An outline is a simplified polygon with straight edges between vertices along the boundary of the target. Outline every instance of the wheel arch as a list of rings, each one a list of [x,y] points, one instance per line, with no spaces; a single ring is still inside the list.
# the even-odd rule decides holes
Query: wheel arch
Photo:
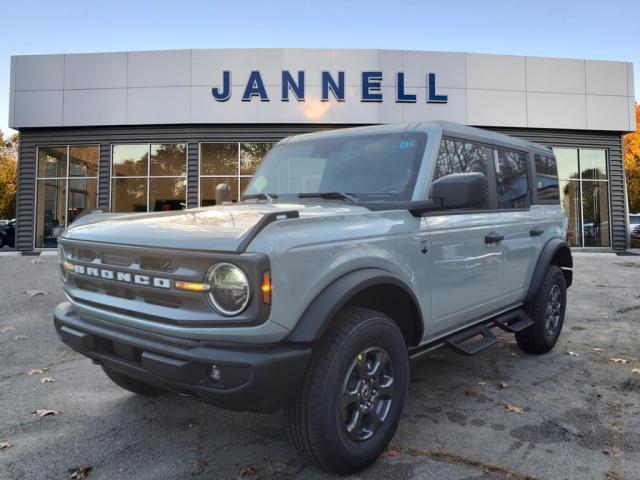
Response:
[[[321,338],[340,310],[348,306],[370,308],[385,313],[398,325],[408,346],[415,346],[419,344],[424,334],[423,318],[419,303],[413,291],[402,281],[387,271],[376,268],[367,268],[353,271],[338,278],[322,290],[307,307],[295,327],[285,340],[296,343],[311,343]]]
[[[571,251],[569,245],[564,241],[560,239],[552,239],[544,245],[539,256],[532,278],[527,295],[524,302],[530,302],[536,295],[542,283],[546,271],[549,265],[555,265],[561,268],[564,276],[567,287],[571,286],[573,278],[573,263]]]

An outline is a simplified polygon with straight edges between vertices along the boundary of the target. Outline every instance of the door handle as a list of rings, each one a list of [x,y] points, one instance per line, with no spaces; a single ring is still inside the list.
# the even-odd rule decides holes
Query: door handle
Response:
[[[494,244],[500,242],[504,239],[504,234],[499,234],[493,233],[491,234],[485,235],[485,243],[488,244]]]
[[[536,236],[540,236],[544,234],[544,229],[542,228],[537,227],[530,230],[530,236],[534,237]]]

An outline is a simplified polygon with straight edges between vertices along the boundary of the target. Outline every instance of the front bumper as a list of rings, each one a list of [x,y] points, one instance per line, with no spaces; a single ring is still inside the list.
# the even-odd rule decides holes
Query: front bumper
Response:
[[[72,348],[95,361],[123,374],[165,389],[194,397],[206,403],[233,410],[271,413],[279,409],[303,375],[311,355],[311,348],[281,344],[263,347],[257,347],[244,345],[224,346],[203,341],[182,339],[128,329],[101,321],[87,321],[76,313],[69,302],[58,305],[54,312],[54,322],[57,333],[61,340]],[[209,378],[208,369],[215,364],[222,373],[222,382],[215,383]]]

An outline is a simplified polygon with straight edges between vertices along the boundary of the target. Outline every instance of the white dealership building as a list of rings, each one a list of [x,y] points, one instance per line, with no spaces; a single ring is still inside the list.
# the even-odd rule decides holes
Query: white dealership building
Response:
[[[88,208],[109,211],[142,211],[197,207],[215,204],[215,187],[222,182],[232,186],[234,202],[273,143],[290,134],[359,125],[447,120],[494,130],[549,146],[557,154],[560,179],[560,198],[570,220],[570,242],[575,246],[623,250],[627,247],[627,207],[622,155],[622,135],[635,129],[632,63],[610,61],[419,51],[315,49],[198,49],[190,50],[15,56],[11,58],[10,127],[21,131],[16,246],[21,251],[56,247],[56,238],[66,225]]]

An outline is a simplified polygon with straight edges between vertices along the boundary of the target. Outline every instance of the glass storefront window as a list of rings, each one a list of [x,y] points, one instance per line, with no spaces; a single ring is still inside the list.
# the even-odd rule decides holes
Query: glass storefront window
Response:
[[[561,203],[569,220],[569,241],[572,246],[589,247],[607,247],[611,245],[610,233],[607,158],[606,150],[600,149],[580,149],[554,148],[553,150],[557,158],[560,178]]]
[[[253,175],[256,171],[263,159],[273,146],[273,144],[261,143],[244,143],[240,145],[240,175]]]
[[[556,157],[558,166],[558,175],[560,179],[566,180],[579,178],[578,157],[578,153],[577,149],[561,148],[553,148],[553,151]]]
[[[568,240],[571,246],[582,246],[582,239],[580,193],[580,181],[568,181],[564,180],[560,182],[560,200],[563,208],[568,219]]]
[[[113,145],[112,154],[112,177],[122,176],[126,177],[133,176],[148,176],[148,167],[149,145],[145,144],[143,145]]]
[[[226,189],[229,188],[229,194],[233,203],[237,203],[239,198],[238,177],[211,177],[209,178],[201,178],[200,185],[201,192],[200,195],[200,206],[211,206],[219,204],[219,200],[227,197],[223,193],[219,191],[218,187]]]
[[[63,178],[67,176],[67,146],[58,146],[56,147],[40,147],[38,150],[38,178]]]
[[[159,211],[180,210],[186,208],[186,179],[164,178],[151,178],[149,185],[149,210],[155,212]]]
[[[238,175],[238,143],[206,143],[201,145],[200,175]]]
[[[587,179],[592,180],[607,180],[606,155],[605,150],[580,149],[579,153],[581,172],[581,177],[583,180]]]
[[[74,178],[69,180],[68,189],[68,211],[69,223],[72,223],[77,217],[79,215],[86,210],[93,210],[96,208],[97,192],[97,179],[93,178],[84,178],[82,179]]]
[[[151,146],[151,161],[150,176],[182,176],[186,175],[186,144],[156,144]]]
[[[168,143],[160,144],[112,145],[112,177],[111,208],[112,212],[138,212],[180,210],[186,208],[186,189],[187,147],[186,143]]]
[[[608,186],[608,182],[596,181],[586,181],[582,183],[582,194],[584,245],[586,247],[601,247],[610,245],[609,232],[610,228],[609,223]]]
[[[208,206],[215,205],[222,198],[220,190],[216,198],[216,187],[221,184],[228,185],[231,190],[231,202],[238,202],[242,193],[246,187],[265,156],[273,146],[273,143],[259,143],[202,143],[200,147],[200,206]]]
[[[99,149],[93,146],[70,146],[70,156],[69,177],[95,177],[98,175],[99,153]]]
[[[97,196],[97,175],[99,159],[99,147],[95,145],[83,145],[81,146],[39,146],[37,156],[38,160],[36,186],[36,233],[35,244],[36,248],[54,248],[57,244],[57,239],[61,232],[82,213],[96,208]]]
[[[112,212],[147,212],[147,178],[113,178],[112,183],[111,198]]]

